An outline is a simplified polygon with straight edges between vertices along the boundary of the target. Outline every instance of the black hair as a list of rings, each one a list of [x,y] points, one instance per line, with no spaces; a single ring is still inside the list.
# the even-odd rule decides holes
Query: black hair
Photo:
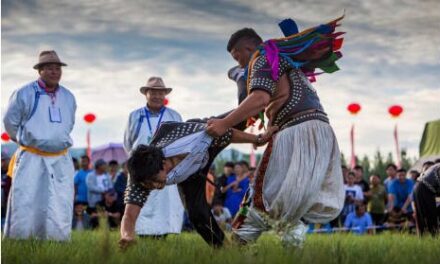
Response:
[[[348,169],[346,165],[341,165],[341,169]]]
[[[403,168],[402,168],[398,170],[397,171],[398,174],[400,172],[407,173],[407,170]]]
[[[224,165],[224,167],[227,167],[234,168],[234,165],[236,165],[232,162],[226,162]]]
[[[163,153],[161,149],[155,146],[139,145],[131,154],[127,162],[127,167],[129,172],[130,178],[134,183],[139,183],[149,181],[153,181],[155,176],[163,169],[163,161],[165,158]]]
[[[427,161],[425,162],[424,162],[422,166],[424,167],[427,166],[431,166],[436,164],[432,161]]]
[[[242,160],[238,162],[239,165],[244,166],[246,166],[249,170],[249,165],[247,161],[243,160]]]
[[[353,175],[351,176],[355,177],[355,173],[351,171],[348,173],[348,176]]]
[[[245,39],[250,41],[256,45],[256,46],[262,43],[263,41],[261,37],[256,33],[254,29],[250,28],[244,28],[239,30],[232,34],[228,42],[227,47],[227,51],[230,52],[237,44],[240,41]]]
[[[359,165],[357,165],[353,168],[356,170],[361,170],[363,173],[363,167]]]
[[[434,163],[438,164],[436,163],[440,163],[440,158],[438,160],[437,158],[434,162]]]
[[[393,167],[396,171],[397,170],[397,166],[395,164],[389,163],[391,164],[387,164],[386,169],[391,168],[389,167]]]
[[[90,159],[89,156],[85,155],[81,156],[81,159],[87,159],[90,163]]]
[[[111,160],[109,163],[110,166],[114,165],[118,165],[118,161],[116,160]]]

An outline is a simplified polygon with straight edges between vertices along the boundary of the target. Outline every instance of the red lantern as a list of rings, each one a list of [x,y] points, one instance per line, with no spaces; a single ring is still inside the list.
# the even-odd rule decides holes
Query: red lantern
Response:
[[[96,118],[96,117],[93,113],[89,113],[85,115],[84,114],[84,119],[86,123],[90,124],[94,122]]]
[[[351,114],[356,115],[361,109],[361,108],[360,104],[356,103],[352,103],[347,106],[347,109]]]
[[[391,116],[396,118],[399,117],[402,112],[403,112],[403,108],[399,105],[392,105],[394,106],[389,107],[388,111],[391,115]]]
[[[169,101],[168,98],[164,98],[164,102],[163,102],[165,106],[168,105]]]
[[[9,135],[5,132],[4,131],[1,135],[1,139],[6,142],[8,142],[10,139]]]

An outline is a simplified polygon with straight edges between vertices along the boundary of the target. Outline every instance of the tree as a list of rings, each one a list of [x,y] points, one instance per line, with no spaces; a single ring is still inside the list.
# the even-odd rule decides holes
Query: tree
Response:
[[[408,170],[412,167],[413,163],[411,160],[411,158],[407,156],[407,152],[406,149],[402,149],[401,154],[401,167],[407,170]]]
[[[364,155],[364,156],[360,164],[363,168],[363,178],[368,182],[370,174],[370,161],[367,155]]]
[[[341,165],[343,166],[347,166],[347,163],[344,155],[341,151]]]
[[[385,166],[386,166],[383,160],[383,157],[379,149],[378,149],[375,154],[373,164],[373,168],[372,166],[371,172],[377,175],[381,178],[382,182],[386,177]]]

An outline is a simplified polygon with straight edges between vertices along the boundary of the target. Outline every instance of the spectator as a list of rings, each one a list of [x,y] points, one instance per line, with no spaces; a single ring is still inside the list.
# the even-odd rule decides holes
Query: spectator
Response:
[[[390,191],[390,186],[393,181],[396,177],[397,169],[396,165],[390,163],[390,164],[387,165],[386,170],[387,177],[384,181],[384,185],[388,194]]]
[[[74,173],[75,176],[78,171],[79,171],[80,167],[79,163],[77,158],[73,157],[72,158],[72,162],[74,167],[74,171],[75,175]]]
[[[87,204],[88,201],[87,196],[87,191],[88,193],[86,179],[88,174],[92,171],[90,168],[90,161],[89,156],[85,155],[81,157],[80,164],[81,169],[77,172],[74,178],[75,194],[75,202],[78,202]]]
[[[341,216],[341,222],[345,224],[345,219],[348,215],[349,214],[355,211],[355,204],[358,203],[363,202],[364,198],[363,193],[360,186],[356,185],[355,184],[355,175],[353,172],[349,172],[347,176],[347,184],[344,185],[345,189],[345,201]]]
[[[391,183],[388,195],[389,203],[388,207],[388,211],[391,211],[395,207],[401,208],[403,214],[410,216],[411,211],[412,213],[411,199],[411,195],[413,190],[414,184],[412,180],[406,178],[406,169],[399,169],[397,172],[397,179]]]
[[[415,170],[411,170],[410,172],[409,170],[410,177],[415,183],[417,180],[420,175],[420,174],[419,172]]]
[[[231,229],[232,217],[230,212],[228,208],[224,207],[223,206],[223,205],[219,203],[215,203],[217,204],[214,204],[212,209],[212,213],[218,225],[224,230],[230,231]]]
[[[118,161],[116,160],[112,160],[108,163],[109,169],[109,174],[112,181],[114,183],[116,180],[119,167]]]
[[[226,194],[224,206],[228,208],[233,218],[238,211],[241,202],[249,186],[249,179],[245,173],[246,168],[243,168],[243,165],[237,163],[234,167],[235,174],[231,174],[227,179],[226,186],[221,189],[222,192]]]
[[[75,230],[80,231],[90,229],[90,218],[89,216],[84,209],[84,203],[75,201],[74,206],[74,210],[72,222],[72,230]]]
[[[113,229],[118,227],[120,223],[122,214],[122,207],[118,205],[117,200],[117,194],[114,189],[111,189],[104,193],[104,197],[103,201],[100,202],[99,205],[104,211],[104,213],[108,221],[108,225],[110,229]]]
[[[125,161],[121,166],[122,168],[121,172],[118,175],[114,184],[114,188],[117,194],[117,199],[118,205],[124,208],[125,207],[124,202],[124,194],[127,184],[128,175],[127,164]]]
[[[365,204],[364,203],[360,203],[355,206],[355,212],[351,212],[346,218],[344,223],[344,227],[347,228],[356,234],[363,234],[367,231],[370,235],[371,234],[373,233],[373,229],[370,228],[373,226],[372,220],[370,214],[366,212]]]
[[[207,174],[207,178],[206,182],[205,193],[206,199],[208,204],[211,206],[213,201],[215,190],[215,184],[214,182],[216,177],[215,176],[215,167],[216,166],[212,165],[209,170]]]
[[[3,227],[6,216],[6,211],[8,199],[9,192],[11,185],[11,179],[7,174],[9,162],[10,159],[7,153],[3,152],[1,154],[1,228],[3,231]]]
[[[423,173],[427,171],[430,167],[434,165],[435,163],[431,161],[427,161],[423,163],[421,172]]]
[[[101,159],[95,162],[95,170],[89,173],[86,180],[88,191],[87,195],[88,199],[89,213],[96,211],[96,205],[103,200],[103,194],[107,191],[113,187],[110,177],[107,173],[107,163]]]
[[[369,184],[364,180],[364,176],[363,167],[359,165],[356,165],[353,170],[353,171],[355,175],[355,184],[359,185],[361,187],[363,194],[365,198],[369,198],[368,195],[368,193],[370,189]]]
[[[346,167],[348,166],[342,165],[341,168],[343,176],[344,184],[348,183],[347,182],[348,173],[351,171]]]
[[[234,163],[232,162],[226,162],[223,168],[223,174],[215,180],[216,188],[214,195],[213,202],[216,203],[220,203],[224,205],[226,194],[221,191],[222,188],[226,187],[226,183],[229,176],[234,175],[233,170],[234,172]]]
[[[390,210],[388,212],[385,224],[385,226],[391,229],[401,229],[405,226],[407,225],[407,217],[399,207],[395,206]]]
[[[381,225],[384,223],[387,194],[384,186],[380,184],[380,178],[376,175],[372,175],[370,178],[371,188],[369,192],[369,196],[370,198],[368,204],[368,211],[370,214],[375,225]]]

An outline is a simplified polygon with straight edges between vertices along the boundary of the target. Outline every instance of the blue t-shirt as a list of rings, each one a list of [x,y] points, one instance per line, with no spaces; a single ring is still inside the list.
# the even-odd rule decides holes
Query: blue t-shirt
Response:
[[[391,184],[390,183],[389,193],[394,195],[394,206],[396,206],[400,208],[402,208],[409,195],[412,193],[414,185],[413,181],[409,179],[406,179],[404,183],[401,183],[398,179],[394,179],[396,180],[393,180]],[[408,206],[406,210],[411,211],[412,210],[411,206]]]
[[[359,217],[357,216],[355,212],[353,212],[348,214],[345,220],[344,227],[351,229],[351,231],[357,234],[363,234],[367,231],[367,227],[369,227],[373,226],[372,220],[370,214],[366,212],[365,212],[363,216]]]
[[[75,199],[76,202],[82,202],[86,203],[88,202],[87,197],[87,186],[86,181],[87,175],[93,170],[86,170],[80,169],[74,178],[74,183],[77,190],[76,196]]]
[[[237,189],[241,189],[237,191],[232,188],[228,189],[226,193],[225,199],[224,206],[228,208],[233,218],[238,211],[242,200],[249,186],[249,182],[250,182],[249,178],[246,178],[240,182]],[[226,182],[226,186],[230,184],[236,180],[236,176],[237,175],[233,174],[228,177]]]

